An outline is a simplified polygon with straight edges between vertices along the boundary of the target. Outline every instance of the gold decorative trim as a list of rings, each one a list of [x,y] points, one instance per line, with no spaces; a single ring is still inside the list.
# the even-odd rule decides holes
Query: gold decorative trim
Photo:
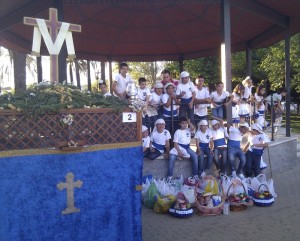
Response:
[[[139,142],[127,142],[123,143],[105,144],[101,144],[90,146],[84,147],[81,149],[68,151],[68,152],[57,149],[36,149],[16,150],[4,151],[0,152],[0,158],[6,157],[25,156],[37,155],[48,154],[64,154],[69,153],[67,154],[74,153],[91,152],[95,151],[104,150],[116,149],[133,147],[137,147],[142,145],[141,142],[137,141]]]

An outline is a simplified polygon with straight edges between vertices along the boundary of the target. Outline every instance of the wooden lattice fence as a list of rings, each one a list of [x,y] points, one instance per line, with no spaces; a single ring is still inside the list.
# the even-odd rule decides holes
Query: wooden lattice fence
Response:
[[[71,109],[63,110],[58,114],[48,114],[40,116],[37,118],[29,118],[17,111],[4,110],[0,110],[0,151],[22,149],[49,148],[53,148],[59,142],[74,140],[76,142],[80,141],[86,145],[104,144],[141,141],[141,116],[137,114],[137,122],[131,123],[122,123],[122,112],[116,113],[111,109],[101,109],[95,108],[93,109]],[[63,126],[61,120],[63,114],[72,114],[73,118],[72,124]],[[130,110],[123,110],[123,112],[130,112]]]

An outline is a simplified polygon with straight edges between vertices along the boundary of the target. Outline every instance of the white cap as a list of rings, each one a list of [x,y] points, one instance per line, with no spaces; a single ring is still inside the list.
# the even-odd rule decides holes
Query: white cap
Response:
[[[220,124],[220,122],[214,119],[211,121],[211,125],[213,126],[217,124]]]
[[[190,77],[188,76],[190,76],[188,72],[187,71],[183,71],[182,73],[181,71],[180,78]]]
[[[255,130],[258,131],[261,135],[263,132],[262,127],[259,125],[255,123],[251,125],[251,130]]]
[[[249,128],[249,124],[246,122],[242,123],[239,123],[239,127],[244,127]]]
[[[163,84],[161,82],[157,82],[154,87],[155,88],[164,88]]]
[[[208,125],[208,124],[207,120],[201,120],[198,125],[199,126],[204,125]]]
[[[145,126],[143,124],[142,127],[142,132],[144,132],[149,129]]]
[[[175,85],[172,83],[167,83],[164,87],[164,91],[165,93],[168,91],[166,91],[168,87],[172,85],[175,89]]]
[[[160,124],[165,124],[165,123],[164,119],[160,119],[162,118],[156,120],[155,125]]]

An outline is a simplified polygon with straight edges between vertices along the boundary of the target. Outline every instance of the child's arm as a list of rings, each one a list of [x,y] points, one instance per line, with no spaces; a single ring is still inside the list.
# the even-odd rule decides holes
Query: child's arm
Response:
[[[234,96],[232,95],[234,94],[231,94],[227,97],[229,97],[229,100],[226,102],[224,104],[225,108],[230,102],[232,102]]]
[[[268,143],[262,143],[260,144],[253,144],[253,147],[263,147],[264,148],[268,146]]]
[[[191,132],[195,131],[195,126],[191,123],[189,119],[186,121],[188,121],[188,125]]]
[[[189,104],[189,108],[192,109],[194,104],[195,96],[195,91],[193,91],[192,94],[192,99],[190,103]]]
[[[250,142],[247,142],[243,149],[243,152],[246,152],[248,149],[250,145]]]
[[[210,149],[212,153],[213,152],[214,146],[214,142],[212,136],[210,139],[209,146]]]
[[[176,150],[178,154],[179,159],[180,158],[183,158],[183,156],[179,147],[178,143],[176,142],[174,142],[174,147]]]

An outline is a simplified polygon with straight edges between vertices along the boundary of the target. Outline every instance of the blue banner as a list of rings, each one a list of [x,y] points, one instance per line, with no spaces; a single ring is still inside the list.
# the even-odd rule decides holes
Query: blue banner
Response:
[[[96,241],[128,241],[142,241],[141,222],[141,193],[136,190],[136,186],[141,184],[143,156],[141,146],[132,147],[76,153],[44,154],[30,155],[0,158],[0,241],[7,241],[77,241]]]

